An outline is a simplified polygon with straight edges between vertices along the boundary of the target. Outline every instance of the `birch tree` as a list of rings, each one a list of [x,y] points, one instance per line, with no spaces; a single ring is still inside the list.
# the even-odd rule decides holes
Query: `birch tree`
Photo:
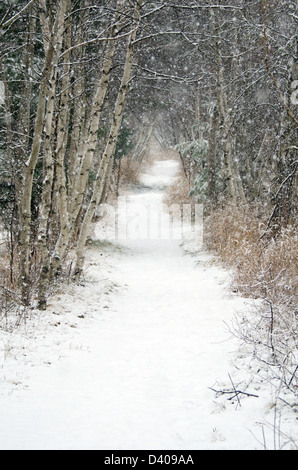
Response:
[[[70,211],[73,225],[74,224],[79,212],[86,190],[90,169],[92,165],[98,139],[98,132],[102,109],[108,88],[111,71],[116,45],[116,37],[124,21],[123,10],[124,3],[122,0],[117,3],[115,18],[111,26],[111,31],[108,31],[110,37],[107,41],[107,45],[105,55],[103,62],[102,70],[100,70],[100,78],[94,92],[92,103],[92,108],[90,114],[90,122],[87,128],[87,134],[86,139],[83,143],[81,162],[80,168],[74,179],[72,190]]]
[[[39,233],[38,237],[41,262],[41,272],[39,282],[39,307],[44,308],[46,304],[46,297],[51,257],[48,245],[48,229],[52,200],[52,191],[54,175],[54,160],[53,143],[54,119],[55,101],[57,82],[58,67],[60,55],[62,47],[65,29],[65,19],[66,7],[70,6],[69,2],[63,1],[59,3],[54,29],[54,34],[53,41],[55,41],[53,54],[51,64],[51,72],[48,83],[46,113],[45,115],[43,159],[43,188],[39,216]],[[61,109],[61,118],[65,119],[63,109]],[[59,140],[58,145],[61,145],[61,136],[59,135]],[[60,158],[60,166],[61,164],[61,156]]]
[[[72,144],[70,152],[70,169],[69,174],[71,185],[66,189],[66,178],[63,170],[64,152],[61,146],[57,149],[58,168],[58,189],[60,197],[60,205],[59,209],[61,230],[57,241],[53,258],[56,272],[61,270],[61,264],[64,258],[65,253],[76,226],[76,220],[81,210],[88,187],[89,174],[92,167],[98,141],[98,134],[100,125],[101,113],[107,92],[113,63],[113,58],[117,43],[117,37],[125,18],[122,14],[123,8],[123,1],[119,1],[116,6],[116,12],[111,24],[107,29],[108,38],[103,60],[102,64],[97,72],[99,76],[94,88],[91,109],[88,114],[88,122],[85,123],[82,116],[78,113],[76,117],[79,121],[74,121],[75,127],[74,131],[75,135],[72,140]],[[75,88],[76,93],[82,93],[81,86]],[[75,148],[79,153],[79,157],[75,160]],[[64,52],[64,60],[68,61],[69,51],[66,56]],[[58,146],[61,139],[58,137]],[[67,85],[62,88],[67,90]],[[63,129],[60,135],[62,139]],[[67,128],[63,125],[62,129]],[[64,76],[68,76],[67,72]],[[66,110],[66,106],[62,109]]]
[[[106,180],[109,175],[109,165],[116,149],[117,139],[123,118],[125,102],[131,77],[133,59],[134,45],[138,31],[142,4],[142,0],[136,0],[133,15],[133,21],[131,27],[131,31],[128,37],[128,41],[123,74],[113,114],[112,121],[107,142],[95,180],[91,198],[81,228],[76,251],[76,264],[74,273],[76,277],[81,273],[84,262],[84,253],[85,245],[91,221],[97,207],[101,200]]]
[[[30,235],[31,213],[31,201],[34,173],[38,158],[40,153],[42,136],[44,124],[44,119],[47,103],[50,97],[51,89],[48,85],[51,75],[57,66],[57,54],[55,54],[55,40],[59,31],[61,32],[62,24],[64,20],[64,8],[60,6],[54,22],[53,29],[45,60],[44,70],[43,70],[38,99],[38,104],[31,152],[28,160],[25,165],[24,172],[24,179],[22,192],[20,200],[20,224],[21,228],[20,245],[20,278],[22,285],[23,300],[28,303],[29,299],[30,279],[30,262],[29,258],[30,250]],[[52,111],[50,107],[48,110],[50,119]]]

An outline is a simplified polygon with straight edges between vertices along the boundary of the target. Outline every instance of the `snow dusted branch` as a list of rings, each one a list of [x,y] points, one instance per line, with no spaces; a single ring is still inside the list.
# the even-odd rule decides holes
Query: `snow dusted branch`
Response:
[[[192,11],[204,9],[208,9],[231,10],[235,10],[242,11],[244,7],[232,5],[213,4],[201,5],[176,5],[169,3],[167,6],[172,8],[186,10],[192,10]]]
[[[146,75],[146,79],[157,80],[168,80],[172,81],[176,83],[197,83],[198,79],[192,80],[192,81],[184,77],[182,77],[171,75],[166,74],[160,71],[149,69],[138,64],[133,64],[133,66],[144,72],[152,76],[151,77],[147,76]]]
[[[220,389],[218,390],[212,387],[209,387],[209,389],[216,393],[218,395],[232,395],[227,400],[231,401],[236,398],[239,406],[241,407],[240,398],[241,395],[249,397],[259,398],[259,396],[255,394],[249,393],[245,391],[239,389],[235,387],[229,374],[230,379],[232,383],[232,388],[231,390],[227,389]]]
[[[129,31],[127,32],[117,36],[110,36],[112,37],[107,36],[101,37],[102,33],[90,40],[82,42],[71,47],[66,50],[60,55],[60,59],[67,55],[74,50],[81,48],[87,45],[93,44],[101,42],[114,41],[128,37],[132,32],[133,31]]]
[[[6,29],[12,25],[28,8],[36,2],[36,0],[30,0],[26,6],[21,10],[17,13],[11,18],[3,23],[2,21],[0,24],[0,28],[5,29]]]
[[[0,290],[1,288],[4,292],[12,297],[15,297],[18,301],[18,303],[19,301],[22,305],[23,303],[21,296],[20,296],[15,292],[8,288],[2,285],[0,285]]]

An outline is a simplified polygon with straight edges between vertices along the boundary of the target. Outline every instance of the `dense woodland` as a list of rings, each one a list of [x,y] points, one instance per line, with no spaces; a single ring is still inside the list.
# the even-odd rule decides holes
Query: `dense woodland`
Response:
[[[180,156],[183,173],[181,180],[189,198],[204,204],[206,216],[206,245],[235,270],[235,288],[247,295],[264,298],[266,313],[257,315],[250,327],[257,333],[263,326],[267,332],[269,349],[275,358],[281,353],[281,364],[289,363],[287,385],[294,387],[297,313],[295,307],[297,284],[297,236],[296,232],[298,176],[297,167],[298,43],[297,29],[298,9],[296,0],[172,0],[168,1],[116,0],[6,0],[0,2],[0,163],[1,251],[0,280],[3,309],[9,302],[30,306],[35,297],[41,310],[46,308],[49,286],[68,276],[76,280],[83,271],[87,237],[98,207],[118,185],[125,166],[137,167],[146,157],[152,135],[165,148],[175,149]],[[252,341],[252,334],[247,332],[240,333]]]

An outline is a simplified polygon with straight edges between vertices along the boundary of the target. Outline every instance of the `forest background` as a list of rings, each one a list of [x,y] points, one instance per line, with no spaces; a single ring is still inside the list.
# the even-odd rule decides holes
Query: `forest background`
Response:
[[[86,243],[99,206],[109,198],[118,196],[121,184],[134,182],[153,138],[164,148],[174,149],[179,155],[182,170],[179,183],[168,196],[168,202],[205,204],[205,244],[234,274],[232,287],[243,295],[262,300],[261,306],[244,325],[239,325],[237,333],[253,346],[255,354],[277,374],[282,384],[294,395],[297,388],[297,167],[298,81],[297,2],[289,0],[201,0],[196,1],[88,0],[49,0],[13,1],[0,1],[0,199],[1,241],[0,282],[1,321],[6,325],[10,312],[17,308],[29,308],[36,300],[40,309],[45,309],[52,287],[71,278],[75,283],[83,272]]]

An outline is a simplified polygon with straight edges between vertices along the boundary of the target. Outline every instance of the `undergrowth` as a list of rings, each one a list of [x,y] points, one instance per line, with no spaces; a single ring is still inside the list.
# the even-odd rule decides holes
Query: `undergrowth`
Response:
[[[204,246],[231,273],[231,290],[253,301],[250,309],[244,313],[237,311],[231,330],[241,340],[247,355],[248,368],[252,370],[252,363],[256,363],[255,371],[262,370],[262,381],[271,384],[276,392],[275,406],[289,406],[293,412],[298,413],[298,402],[297,398],[298,386],[298,305],[297,301],[298,283],[298,244],[297,225],[295,221],[282,227],[278,234],[273,237],[266,232],[268,217],[262,206],[227,204],[208,213],[204,220]],[[192,199],[188,196],[189,184],[181,174],[177,184],[169,189],[166,198],[167,203],[190,203]]]
[[[232,272],[232,281],[231,288],[245,297],[256,300],[255,307],[244,314],[237,314],[233,328],[233,333],[241,339],[246,346],[251,358],[261,366],[262,371],[266,371],[266,383],[270,382],[276,390],[276,400],[275,405],[289,406],[294,412],[298,413],[297,393],[298,389],[298,333],[297,329],[298,315],[297,295],[298,289],[298,265],[297,261],[298,247],[297,226],[293,223],[283,227],[276,237],[264,236],[266,225],[266,219],[261,217],[262,209],[243,206],[228,205],[214,211],[205,222],[205,242],[207,249],[216,254],[218,258]]]

